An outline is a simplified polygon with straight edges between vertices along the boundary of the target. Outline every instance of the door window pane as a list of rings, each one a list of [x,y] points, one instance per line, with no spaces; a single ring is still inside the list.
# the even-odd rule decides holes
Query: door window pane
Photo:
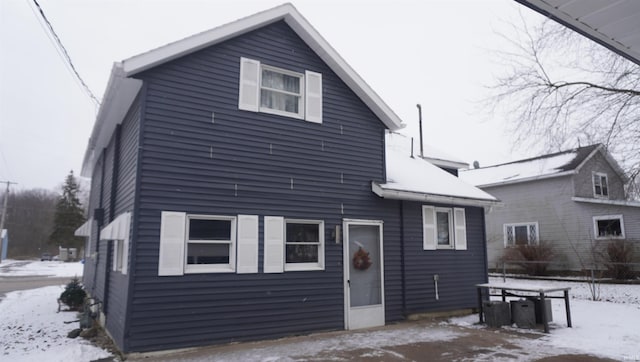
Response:
[[[349,225],[348,233],[350,273],[350,282],[349,286],[350,294],[350,303],[351,307],[374,305],[382,304],[382,287],[379,226],[375,225]]]

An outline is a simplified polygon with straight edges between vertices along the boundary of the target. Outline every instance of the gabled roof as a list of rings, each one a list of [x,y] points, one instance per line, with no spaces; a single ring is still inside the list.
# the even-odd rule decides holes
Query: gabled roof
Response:
[[[131,77],[143,71],[197,51],[279,21],[287,23],[293,30],[341,79],[372,111],[390,130],[397,130],[404,127],[400,119],[366,83],[291,4],[287,3],[279,6],[163,46],[129,58],[114,64],[107,89],[95,123],[83,163],[82,176],[91,177],[93,167],[98,154],[106,145],[117,124],[121,123],[124,116],[133,102],[141,86],[141,82]]]
[[[618,164],[601,143],[587,146],[512,162],[479,168],[459,171],[460,177],[466,181],[479,187],[485,187],[502,185],[576,174],[586,162],[599,152],[605,157],[610,165],[619,175],[623,180],[627,179],[624,173]]]
[[[411,148],[410,139],[401,135],[394,134],[387,135],[386,150],[386,164],[387,182],[383,184],[372,182],[372,191],[380,197],[391,199],[418,201],[450,204],[466,206],[490,206],[498,204],[499,200],[480,189],[469,184],[416,155],[411,158]]]

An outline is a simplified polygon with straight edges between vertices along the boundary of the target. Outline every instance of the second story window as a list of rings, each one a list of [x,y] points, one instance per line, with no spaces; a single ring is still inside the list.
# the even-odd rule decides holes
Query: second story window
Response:
[[[315,123],[322,123],[323,105],[323,99],[322,74],[306,70],[300,73],[263,64],[257,60],[245,58],[240,58],[239,98],[238,106],[240,110],[268,113],[288,117],[300,119]]]
[[[609,193],[608,192],[608,179],[606,174],[602,173],[593,173],[593,181],[594,197],[608,198]]]

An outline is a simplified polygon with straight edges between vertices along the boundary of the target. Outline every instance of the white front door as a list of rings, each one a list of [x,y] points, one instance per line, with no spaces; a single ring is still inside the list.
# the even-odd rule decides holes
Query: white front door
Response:
[[[384,298],[383,234],[381,221],[355,220],[344,220],[344,241],[345,309],[345,329],[356,329],[385,325]]]

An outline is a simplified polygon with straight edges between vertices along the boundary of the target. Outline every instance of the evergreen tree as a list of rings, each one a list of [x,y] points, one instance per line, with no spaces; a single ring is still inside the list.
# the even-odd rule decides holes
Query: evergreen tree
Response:
[[[79,249],[83,247],[84,243],[84,238],[74,236],[74,231],[86,221],[81,203],[80,202],[78,196],[80,190],[79,185],[71,170],[62,188],[62,193],[57,202],[54,218],[54,224],[53,231],[49,238],[49,243],[65,247],[74,247]]]

